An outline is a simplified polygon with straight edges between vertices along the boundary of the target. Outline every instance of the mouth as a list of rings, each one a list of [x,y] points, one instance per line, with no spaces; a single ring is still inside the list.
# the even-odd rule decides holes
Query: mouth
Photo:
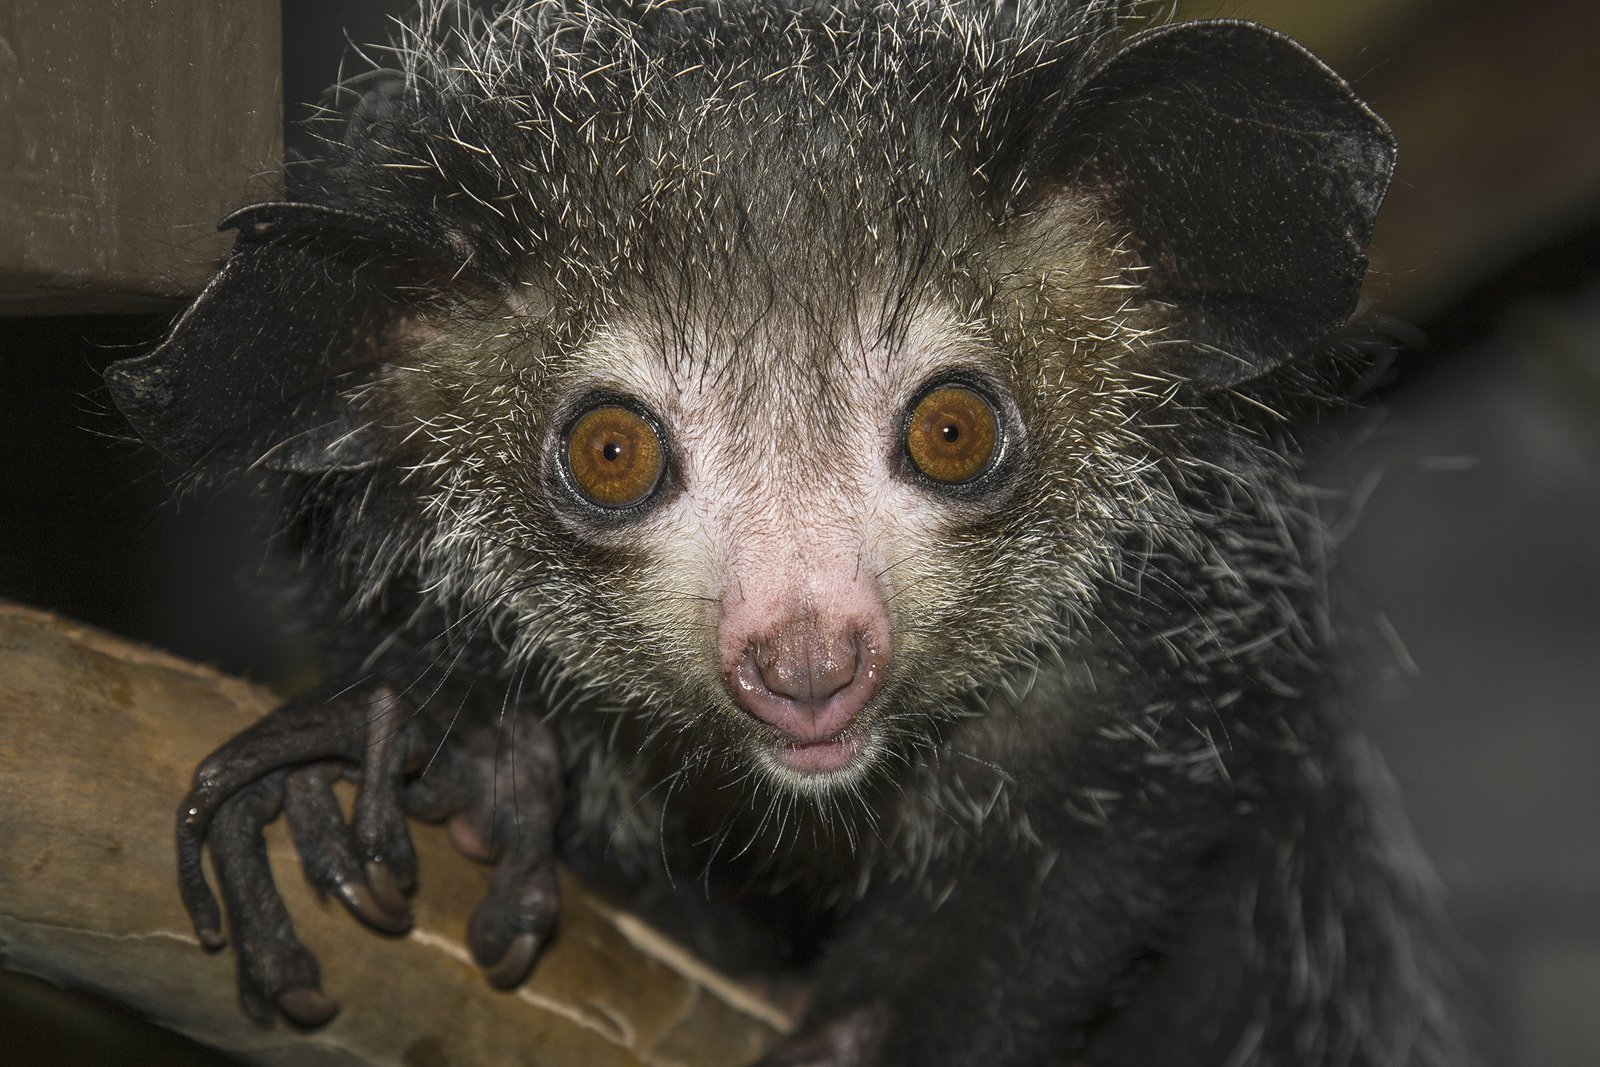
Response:
[[[805,775],[823,775],[846,770],[863,758],[870,739],[868,731],[858,728],[844,730],[829,737],[811,741],[780,741],[770,748],[771,758],[783,769]]]

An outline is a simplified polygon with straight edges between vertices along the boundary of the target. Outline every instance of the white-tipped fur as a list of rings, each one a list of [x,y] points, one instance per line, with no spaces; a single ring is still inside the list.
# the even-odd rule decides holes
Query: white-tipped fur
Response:
[[[911,884],[934,911],[952,890],[941,880],[982,846],[1015,857],[1044,884],[1064,861],[1061,824],[1102,829],[1171,788],[1204,792],[1253,767],[1236,756],[1256,745],[1276,759],[1302,743],[1286,708],[1322,689],[1330,644],[1324,530],[1295,473],[1268,390],[1203,393],[1167,357],[1183,336],[1147,289],[1136,241],[1093,195],[1052,185],[1027,200],[1016,150],[1123,37],[1121,4],[901,0],[822,7],[653,0],[624,5],[538,0],[482,16],[464,4],[431,2],[397,47],[393,77],[361,80],[319,179],[325,197],[384,223],[384,204],[425,204],[420,244],[458,256],[424,280],[378,341],[383,363],[355,400],[393,457],[376,490],[404,500],[404,522],[364,528],[356,501],[347,536],[330,538],[355,618],[399,600],[418,646],[541,688],[572,773],[571,824],[627,870],[645,871],[686,835],[673,806],[724,804],[686,853],[703,865],[753,852],[783,880],[815,873],[828,903],[842,906],[885,884]],[[894,650],[882,684],[859,716],[861,752],[842,769],[803,774],[773,756],[774,734],[729,692],[717,630],[744,582],[775,581],[766,570],[832,568],[883,602]],[[667,486],[636,514],[600,514],[563,486],[561,433],[594,396],[621,396],[659,424],[668,454]],[[992,395],[1007,452],[982,492],[945,491],[907,468],[903,426],[918,392],[952,374]],[[1375,1064],[1404,1063],[1412,1026],[1299,929],[1293,963],[1318,972],[1294,997],[1383,1023],[1339,1030]],[[1382,986],[1421,999],[1428,980],[1400,914],[1419,900],[1391,857],[1362,869],[1389,894],[1376,908],[1410,970]],[[1128,763],[1042,783],[1041,752],[1064,763],[1101,745]],[[1293,913],[1303,888],[1267,871],[1259,892]],[[1327,941],[1342,937],[1343,911],[1305,919]],[[1328,759],[1354,782],[1360,761],[1342,740]],[[1445,1031],[1435,1004],[1422,1029]],[[1307,1048],[1329,1037],[1307,1022]]]

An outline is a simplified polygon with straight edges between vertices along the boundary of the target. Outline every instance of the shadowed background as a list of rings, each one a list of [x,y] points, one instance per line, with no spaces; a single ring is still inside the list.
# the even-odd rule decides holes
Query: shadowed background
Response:
[[[1264,0],[1252,3],[1178,3],[1181,17],[1243,16],[1295,35],[1341,72],[1396,130],[1400,167],[1373,241],[1365,320],[1396,343],[1359,411],[1312,428],[1314,483],[1328,487],[1330,514],[1341,517],[1346,615],[1364,634],[1359,712],[1395,775],[1414,824],[1446,887],[1500,1062],[1510,1067],[1587,1067],[1600,1061],[1600,574],[1600,61],[1600,7],[1591,0],[1536,0],[1515,6],[1483,0]],[[104,364],[152,343],[222,244],[209,234],[213,219],[271,186],[270,160],[243,170],[221,205],[179,182],[145,188],[165,227],[137,258],[159,280],[131,295],[80,300],[24,279],[6,253],[49,228],[37,213],[7,208],[0,224],[0,595],[76,617],[286,690],[315,677],[316,653],[300,638],[259,546],[267,517],[243,492],[173,501],[169,472],[128,441],[97,377]],[[0,975],[0,1025],[7,1063],[209,1063],[212,1056],[105,1006],[14,975]],[[347,41],[380,41],[406,4],[373,0],[282,0],[282,89],[290,157],[311,147],[294,125],[337,74]],[[0,206],[37,166],[6,109],[34,102],[16,57],[22,14],[0,12]],[[112,36],[104,46],[142,87],[138,45]],[[245,63],[233,50],[216,62]]]

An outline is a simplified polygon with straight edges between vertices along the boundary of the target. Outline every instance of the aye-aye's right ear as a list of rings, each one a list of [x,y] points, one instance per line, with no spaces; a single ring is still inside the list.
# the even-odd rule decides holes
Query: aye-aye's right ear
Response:
[[[378,439],[349,399],[377,366],[384,329],[402,309],[396,298],[407,280],[449,271],[444,256],[427,251],[423,240],[388,223],[322,205],[282,202],[247,207],[223,220],[220,228],[240,230],[226,263],[152,352],[111,364],[104,374],[112,397],[138,434],[170,458],[188,464],[216,461],[301,472],[359,469],[379,460]]]

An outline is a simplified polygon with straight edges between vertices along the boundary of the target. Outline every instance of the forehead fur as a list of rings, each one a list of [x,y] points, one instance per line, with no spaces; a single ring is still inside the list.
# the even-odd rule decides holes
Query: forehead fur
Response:
[[[904,298],[932,278],[956,278],[976,236],[992,230],[1012,190],[1028,131],[1102,54],[1115,22],[1115,5],[1098,0],[1042,5],[905,0],[824,10],[773,3],[726,5],[659,0],[601,6],[577,0],[514,3],[490,19],[456,4],[436,4],[399,50],[402,68],[362,103],[333,152],[330,191],[347,206],[417,235],[503,287],[537,284],[576,306],[632,300],[640,317],[695,332],[763,319],[779,304],[809,330],[848,333],[858,314],[895,327]],[[844,310],[839,304],[840,285],[879,295],[886,307]]]

